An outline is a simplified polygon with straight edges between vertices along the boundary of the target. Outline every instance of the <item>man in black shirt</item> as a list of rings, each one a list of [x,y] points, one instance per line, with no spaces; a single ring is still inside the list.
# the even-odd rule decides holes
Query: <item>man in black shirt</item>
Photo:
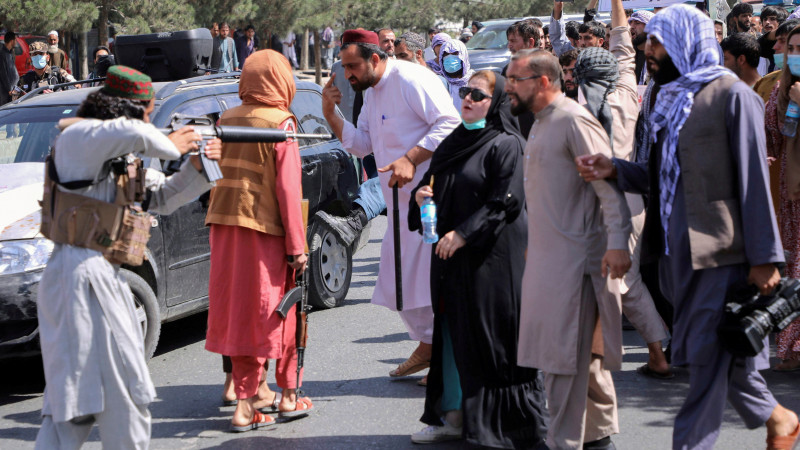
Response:
[[[781,24],[788,18],[789,12],[781,6],[770,5],[765,7],[761,12],[761,16],[762,29],[764,34],[759,37],[758,41],[761,51],[760,56],[769,60],[770,63],[768,73],[776,70],[773,57],[774,53],[773,47],[776,42],[776,31]]]

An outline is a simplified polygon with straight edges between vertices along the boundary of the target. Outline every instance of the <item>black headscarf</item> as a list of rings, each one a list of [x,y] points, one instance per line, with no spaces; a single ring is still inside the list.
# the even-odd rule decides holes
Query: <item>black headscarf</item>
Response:
[[[449,136],[444,139],[434,153],[428,173],[435,175],[447,167],[462,162],[502,133],[506,133],[518,137],[524,148],[524,141],[517,121],[510,112],[510,101],[504,90],[505,78],[497,74],[491,102],[486,118],[486,127],[476,130],[467,130],[462,123]]]

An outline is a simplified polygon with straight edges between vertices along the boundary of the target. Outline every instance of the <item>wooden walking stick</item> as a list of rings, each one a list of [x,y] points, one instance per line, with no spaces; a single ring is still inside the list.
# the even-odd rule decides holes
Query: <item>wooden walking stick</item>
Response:
[[[403,311],[403,306],[402,277],[401,260],[400,231],[400,222],[398,200],[398,186],[397,181],[393,187],[393,221],[394,243],[395,282],[396,292],[396,307],[397,311]]]

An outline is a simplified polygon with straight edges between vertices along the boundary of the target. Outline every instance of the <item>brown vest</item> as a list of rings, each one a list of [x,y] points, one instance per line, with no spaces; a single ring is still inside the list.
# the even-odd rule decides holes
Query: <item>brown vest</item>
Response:
[[[277,236],[285,235],[276,194],[276,159],[274,143],[224,143],[220,163],[224,178],[217,181],[216,187],[212,189],[206,221],[206,225],[213,224],[240,226]],[[273,107],[258,105],[242,105],[225,112],[220,121],[220,125],[243,126],[265,128],[278,128],[286,119],[294,118],[291,114]]]
[[[746,262],[738,188],[737,169],[728,142],[726,119],[727,101],[731,87],[740,80],[733,77],[725,76],[712,81],[696,94],[691,112],[679,134],[679,153],[682,181],[684,189],[692,263],[695,270]]]

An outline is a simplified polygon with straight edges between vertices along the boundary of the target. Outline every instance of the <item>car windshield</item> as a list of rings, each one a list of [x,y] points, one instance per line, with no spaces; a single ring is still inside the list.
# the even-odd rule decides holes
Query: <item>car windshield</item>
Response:
[[[506,33],[508,25],[495,24],[497,25],[487,25],[476,33],[472,39],[470,39],[466,46],[468,50],[499,49],[505,49],[508,43]]]
[[[50,148],[59,132],[56,126],[59,119],[76,116],[77,105],[66,106],[58,106],[27,108],[14,108],[0,111],[0,164],[5,164],[29,162],[44,162]]]

